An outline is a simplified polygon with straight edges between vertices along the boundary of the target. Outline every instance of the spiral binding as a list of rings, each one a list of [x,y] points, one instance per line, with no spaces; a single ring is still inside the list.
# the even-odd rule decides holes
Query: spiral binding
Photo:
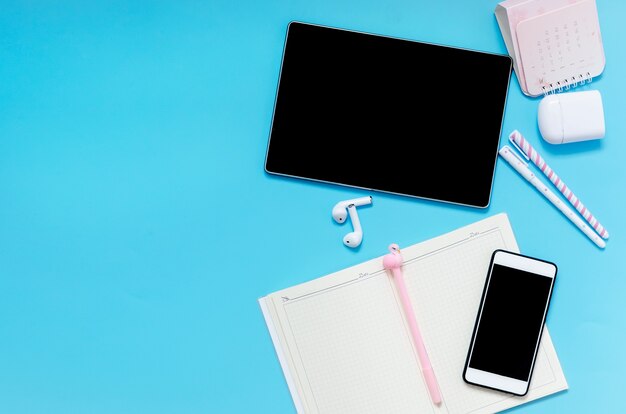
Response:
[[[565,90],[566,91],[581,85],[591,83],[593,79],[589,71],[584,74],[579,74],[577,77],[575,76],[551,83],[546,86],[542,86],[543,94],[545,96],[561,92]]]

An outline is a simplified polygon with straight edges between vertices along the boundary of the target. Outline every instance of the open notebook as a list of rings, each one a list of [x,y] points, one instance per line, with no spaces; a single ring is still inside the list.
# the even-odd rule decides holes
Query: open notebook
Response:
[[[382,266],[382,256],[335,273],[273,293],[258,299],[298,413],[494,413],[566,389],[567,384],[546,326],[544,331],[529,393],[523,398],[470,385],[463,381],[462,372],[492,252],[499,248],[519,252],[507,215],[501,213],[433,239],[407,247],[401,247],[404,260],[403,271],[419,325],[443,396],[443,403],[438,406],[432,404],[420,371],[418,359],[411,342],[410,332],[392,281]]]

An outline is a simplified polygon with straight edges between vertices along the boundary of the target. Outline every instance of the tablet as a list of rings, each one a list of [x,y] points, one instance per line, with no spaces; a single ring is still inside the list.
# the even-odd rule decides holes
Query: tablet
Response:
[[[288,25],[265,162],[265,172],[272,174],[481,208],[489,206],[500,137],[511,73],[512,61],[509,56],[300,22],[292,22]]]

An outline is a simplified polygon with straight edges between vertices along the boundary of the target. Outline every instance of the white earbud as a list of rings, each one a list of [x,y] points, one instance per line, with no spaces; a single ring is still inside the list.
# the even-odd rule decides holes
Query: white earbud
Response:
[[[344,223],[346,219],[348,214],[347,209],[349,205],[360,206],[372,203],[372,198],[373,197],[369,196],[353,199],[341,201],[336,204],[333,208],[332,212],[332,216],[335,221],[339,223]]]
[[[343,239],[343,242],[346,246],[354,248],[359,246],[361,244],[363,236],[362,230],[356,209],[355,204],[350,204],[347,209],[351,219],[353,226],[353,231],[345,235]]]
[[[338,202],[333,208],[332,213],[333,219],[340,224],[346,221],[348,213],[353,224],[353,231],[345,235],[343,239],[344,246],[345,245],[352,248],[356,248],[361,244],[363,236],[361,225],[357,214],[356,207],[366,205],[372,203],[372,196],[365,196],[367,197],[362,197]]]

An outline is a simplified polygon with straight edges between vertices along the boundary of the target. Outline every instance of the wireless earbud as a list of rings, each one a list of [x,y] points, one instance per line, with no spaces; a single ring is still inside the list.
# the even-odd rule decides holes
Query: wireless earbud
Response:
[[[349,205],[360,206],[372,203],[372,197],[370,196],[363,197],[349,200],[339,201],[333,208],[332,212],[332,216],[335,221],[339,223],[344,223],[347,218],[348,214],[347,209]]]
[[[343,239],[343,242],[346,246],[354,248],[359,246],[361,244],[363,236],[362,230],[356,209],[355,205],[353,204],[348,206],[347,210],[350,216],[353,226],[353,231],[345,235]]]
[[[345,222],[349,214],[351,220],[353,224],[353,231],[345,235],[343,239],[344,246],[345,245],[352,248],[356,248],[361,244],[363,236],[362,229],[356,209],[357,206],[367,205],[372,203],[372,197],[369,196],[359,198],[341,201],[333,207],[332,214],[333,219],[340,224]]]

